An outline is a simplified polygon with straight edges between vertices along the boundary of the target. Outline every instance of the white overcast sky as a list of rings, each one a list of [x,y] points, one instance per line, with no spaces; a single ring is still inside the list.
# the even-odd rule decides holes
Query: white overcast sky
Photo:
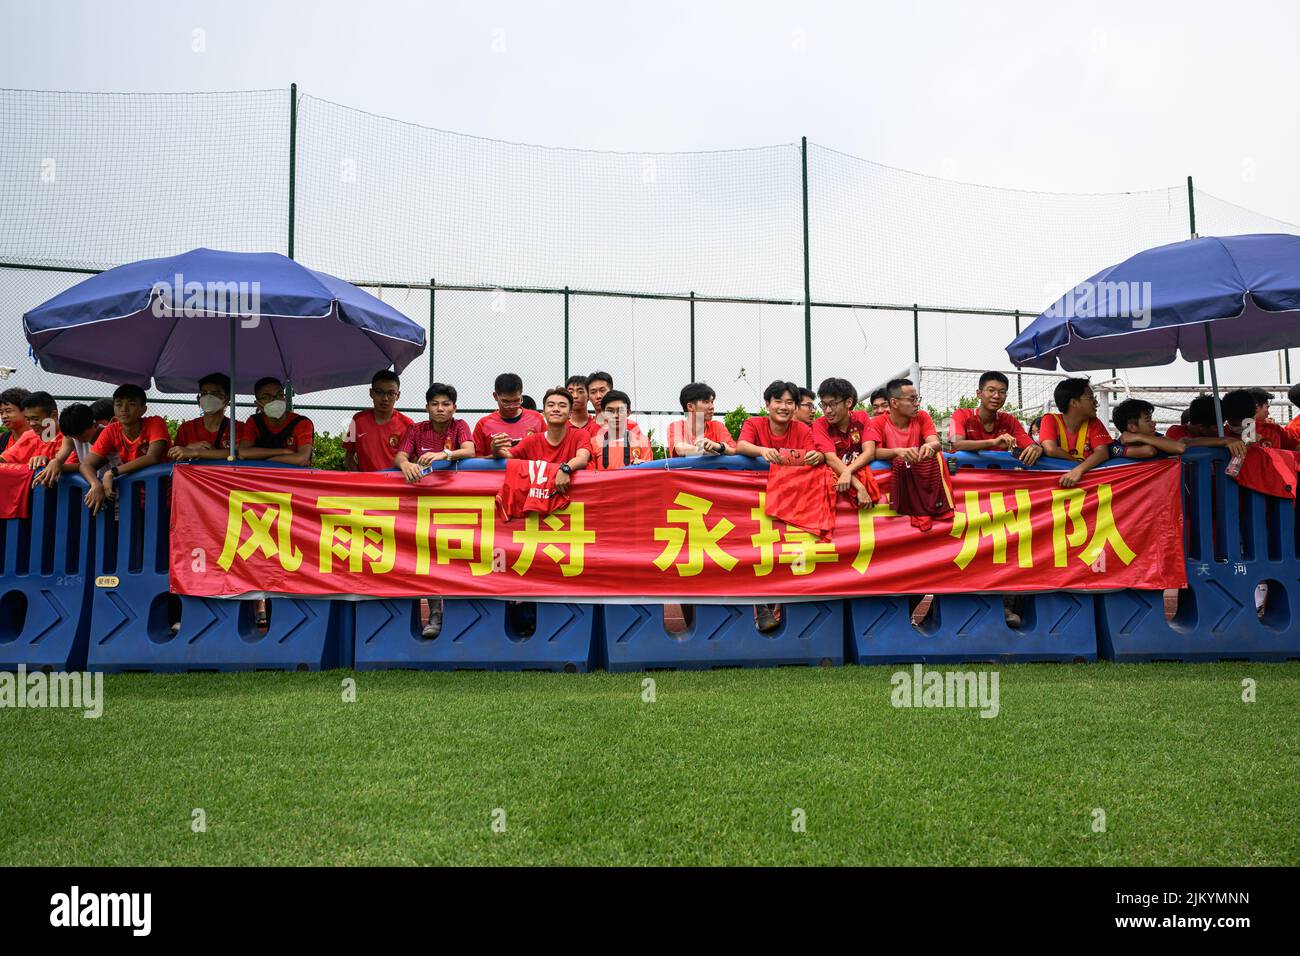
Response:
[[[810,141],[873,161],[945,179],[1027,190],[1094,193],[1181,187],[1190,173],[1201,191],[1290,223],[1300,223],[1300,124],[1296,120],[1296,52],[1300,31],[1300,4],[1257,2],[926,3],[532,2],[292,2],[288,0],[3,2],[0,26],[0,87],[80,91],[189,92],[283,88],[296,81],[304,94],[413,123],[516,142],[630,152],[711,150]],[[964,331],[945,323],[923,331],[923,348],[940,343],[947,365],[997,361],[1006,330],[981,337],[989,355],[963,356]],[[824,348],[847,344],[872,352],[860,320]],[[1278,378],[1276,358],[1237,367],[1258,380]],[[904,322],[887,335],[901,357],[910,352],[910,327]],[[861,382],[896,370],[892,351],[884,367],[851,373]],[[778,315],[792,330],[788,346],[802,354],[799,328]],[[669,393],[633,402],[663,406]],[[901,280],[894,301],[911,301]],[[202,30],[203,52],[195,52],[195,30]]]

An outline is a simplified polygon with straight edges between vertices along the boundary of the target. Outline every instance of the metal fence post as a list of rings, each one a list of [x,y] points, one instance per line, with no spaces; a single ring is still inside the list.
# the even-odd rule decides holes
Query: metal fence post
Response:
[[[1193,178],[1189,175],[1187,178],[1187,193],[1189,212],[1189,221],[1190,237],[1194,239],[1198,238],[1196,227],[1194,200]],[[1205,381],[1204,361],[1198,361],[1197,365],[1198,383],[1204,385]]]
[[[1019,374],[1019,370],[1017,370],[1017,408],[1023,415],[1023,376]],[[1018,338],[1021,331],[1019,310],[1015,310],[1014,318],[1016,339]]]
[[[296,83],[292,83],[290,89],[291,96],[290,111],[289,150],[288,207],[288,229],[287,254],[290,259],[294,259],[296,179],[296,137],[297,115],[297,88]]]
[[[919,365],[920,360],[919,343],[919,307],[915,302],[912,307],[913,321],[914,343],[914,362]]]
[[[808,189],[807,139],[805,135],[801,139],[802,194],[803,248],[804,303],[806,387],[812,389],[812,350],[811,327],[810,275],[809,238]]]
[[[691,290],[689,304],[689,349],[690,381],[695,383],[696,379],[695,352],[695,293]]]
[[[566,382],[570,375],[570,292],[569,287],[565,285],[563,295],[564,350],[563,355],[564,363],[564,375]]]
[[[430,299],[428,351],[429,385],[432,386],[435,380],[435,370],[434,366],[435,356],[435,332],[436,310],[436,280],[432,277],[429,281],[430,287]]]

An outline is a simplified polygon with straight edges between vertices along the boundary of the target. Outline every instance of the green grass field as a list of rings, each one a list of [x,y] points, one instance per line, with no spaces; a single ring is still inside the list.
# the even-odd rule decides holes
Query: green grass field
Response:
[[[76,710],[1,710],[0,864],[832,864],[1297,865],[1300,853],[1300,663],[1206,665],[1021,665],[1000,667],[1000,716],[983,720],[975,710],[895,709],[890,703],[892,667],[628,674],[387,673],[130,675],[106,678],[104,716],[88,721]],[[1242,677],[1257,681],[1256,703],[1242,703]],[[357,702],[343,703],[341,681],[356,678]],[[642,679],[655,680],[656,702],[642,702]],[[206,833],[191,832],[196,807],[206,812]],[[1093,833],[1094,807],[1106,811],[1106,832]],[[793,809],[806,813],[806,832],[793,832]],[[496,808],[505,810],[505,832],[492,830]]]

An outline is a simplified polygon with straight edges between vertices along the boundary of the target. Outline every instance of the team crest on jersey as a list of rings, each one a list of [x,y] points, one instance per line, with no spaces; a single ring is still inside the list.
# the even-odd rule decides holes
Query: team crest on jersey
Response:
[[[850,434],[850,438],[853,443],[858,444],[861,442],[861,432],[857,429],[853,429]]]
[[[395,435],[390,435],[388,438],[388,443],[390,446],[390,448],[396,447],[398,443],[398,437]]]

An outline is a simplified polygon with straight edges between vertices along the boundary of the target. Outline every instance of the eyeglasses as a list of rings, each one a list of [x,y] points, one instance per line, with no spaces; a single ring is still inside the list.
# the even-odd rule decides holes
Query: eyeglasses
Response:
[[[819,404],[824,411],[828,411],[838,406],[842,402],[839,400],[831,400],[827,401],[821,401]]]
[[[400,392],[393,390],[387,390],[371,389],[371,394],[376,397],[391,399],[395,399],[399,397]]]
[[[922,395],[918,394],[914,396],[910,396],[902,395],[898,396],[898,400],[903,401],[907,401],[919,405],[922,399]]]

